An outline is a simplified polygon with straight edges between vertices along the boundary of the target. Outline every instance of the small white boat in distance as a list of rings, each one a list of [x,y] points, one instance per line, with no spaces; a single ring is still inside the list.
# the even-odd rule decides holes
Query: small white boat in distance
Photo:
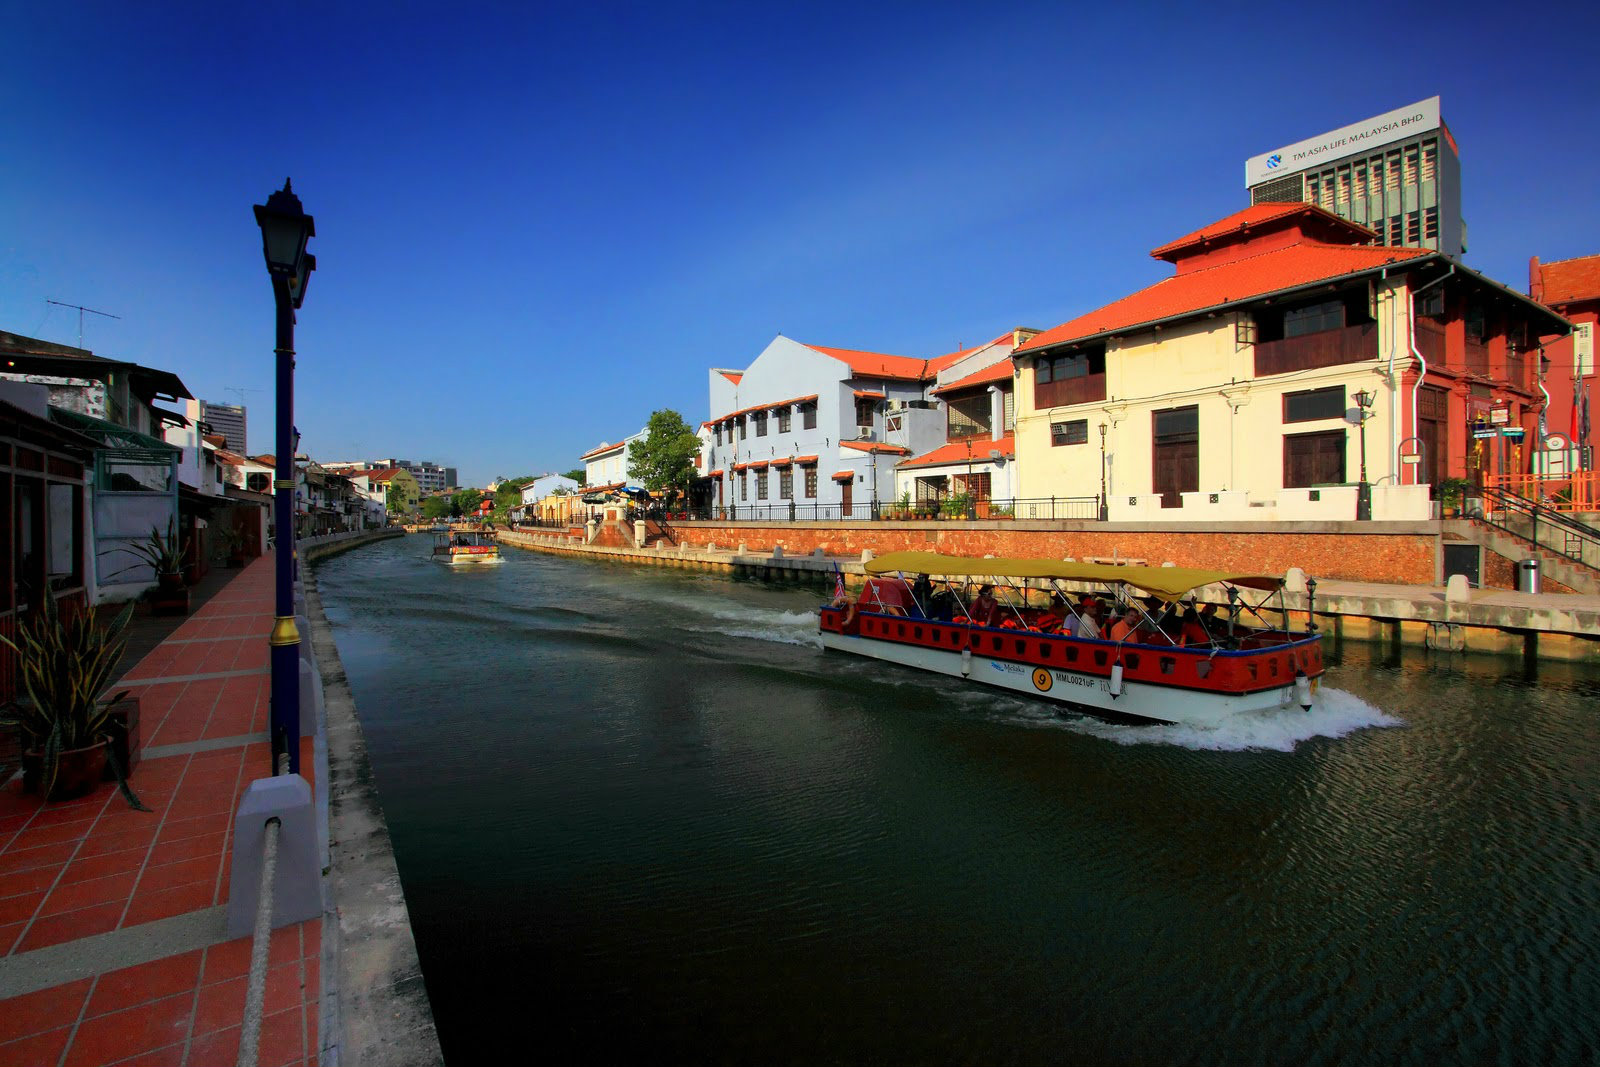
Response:
[[[453,531],[435,532],[432,559],[436,562],[452,566],[478,566],[502,563],[497,542],[489,534],[473,531]]]

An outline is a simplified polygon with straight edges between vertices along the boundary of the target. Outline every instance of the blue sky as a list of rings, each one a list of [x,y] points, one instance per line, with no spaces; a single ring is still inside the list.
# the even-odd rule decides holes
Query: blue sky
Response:
[[[199,397],[250,405],[252,451],[270,449],[272,304],[251,209],[289,176],[316,221],[319,268],[300,316],[297,420],[307,452],[328,459],[398,456],[457,465],[464,481],[574,467],[583,451],[638,430],[657,407],[706,418],[706,368],[746,366],[778,332],[806,342],[930,357],[1022,325],[1049,327],[1164,276],[1148,249],[1243,206],[1246,157],[1436,94],[1461,149],[1470,265],[1524,292],[1530,254],[1546,260],[1600,252],[1600,81],[1571,43],[1596,39],[1595,5],[1410,9],[1220,7],[882,4],[272,4],[43,5],[4,0],[0,22],[9,57],[0,81],[0,329],[75,344],[78,315],[44,303],[52,298],[121,315],[86,319],[84,344],[99,353],[176,371]]]

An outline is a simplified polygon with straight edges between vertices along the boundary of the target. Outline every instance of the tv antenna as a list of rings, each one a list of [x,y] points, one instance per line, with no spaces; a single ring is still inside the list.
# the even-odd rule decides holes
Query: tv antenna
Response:
[[[47,304],[75,309],[79,312],[78,321],[78,348],[83,348],[83,317],[85,312],[91,313],[105,317],[120,320],[120,316],[77,305],[62,302],[47,298]]]
[[[225,391],[233,393],[239,397],[240,403],[240,407],[247,407],[247,401],[246,394],[256,392],[264,392],[265,390],[257,388],[225,387]]]

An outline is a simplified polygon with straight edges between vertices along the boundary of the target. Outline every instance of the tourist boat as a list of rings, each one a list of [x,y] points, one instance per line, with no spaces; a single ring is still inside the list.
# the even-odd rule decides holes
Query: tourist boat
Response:
[[[452,532],[447,530],[435,533],[432,558],[435,562],[455,566],[498,564],[502,561],[497,543],[489,534],[473,531]]]
[[[826,649],[853,653],[1068,705],[1111,719],[1212,726],[1237,713],[1313,707],[1323,666],[1321,639],[1312,620],[1305,631],[1291,632],[1280,577],[1165,567],[1127,566],[1034,559],[968,558],[921,552],[893,552],[867,562],[867,585],[853,602],[841,596],[820,609],[820,639]],[[950,588],[956,580],[1054,592],[1075,604],[1090,589],[1120,613],[1132,608],[1140,627],[1120,640],[1083,638],[1047,632],[1051,619],[1013,602],[986,626],[973,620],[967,601],[951,587],[951,619],[913,592],[912,577],[937,576]],[[1185,641],[1171,621],[1199,602],[1223,607]],[[1277,594],[1282,626],[1266,618],[1267,602]],[[1264,591],[1259,604],[1249,598]]]

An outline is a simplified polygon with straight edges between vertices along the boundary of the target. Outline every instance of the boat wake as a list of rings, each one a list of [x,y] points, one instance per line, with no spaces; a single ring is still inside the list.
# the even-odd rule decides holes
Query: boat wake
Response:
[[[742,608],[737,610],[713,610],[709,621],[703,624],[702,631],[730,637],[817,648],[822,648],[817,634],[815,613],[808,612],[754,610]]]
[[[1128,725],[1113,723],[1085,714],[1029,704],[1026,711],[1017,716],[1032,725],[1058,727],[1124,745],[1160,745],[1210,751],[1241,751],[1256,750],[1292,752],[1299,743],[1318,737],[1341,738],[1362,729],[1404,726],[1404,721],[1350,693],[1323,686],[1310,713],[1296,708],[1234,715],[1209,728],[1190,725]]]

